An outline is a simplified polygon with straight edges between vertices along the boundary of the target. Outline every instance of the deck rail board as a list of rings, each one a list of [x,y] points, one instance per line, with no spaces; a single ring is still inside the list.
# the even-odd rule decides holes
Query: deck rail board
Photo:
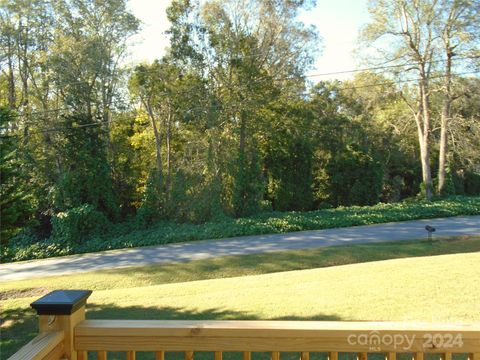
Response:
[[[43,360],[58,359],[63,351],[63,341],[65,336],[63,331],[55,331],[53,332],[45,332],[38,335],[8,359],[11,360]]]
[[[121,351],[134,348],[138,351],[183,351],[187,350],[206,351],[239,351],[254,352],[258,351],[341,352],[385,352],[389,353],[402,352],[421,352],[444,353],[459,352],[478,353],[480,349],[480,324],[454,324],[375,322],[332,322],[310,321],[205,321],[85,320],[75,327],[75,348],[79,350],[117,350]],[[427,340],[433,338],[447,339],[440,344],[433,344]],[[450,338],[460,338],[462,343],[447,342]]]

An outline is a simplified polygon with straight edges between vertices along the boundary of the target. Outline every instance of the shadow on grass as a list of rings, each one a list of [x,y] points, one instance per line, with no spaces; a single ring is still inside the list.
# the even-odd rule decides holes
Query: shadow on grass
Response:
[[[176,307],[145,307],[139,306],[119,307],[115,304],[98,304],[92,303],[87,305],[87,310],[86,319],[111,319],[134,320],[221,320],[237,319],[248,320],[253,320],[258,319],[255,315],[247,312],[239,312],[226,309],[222,309],[214,308],[198,310],[188,310]]]
[[[480,250],[480,236],[467,236],[461,237],[440,238],[434,241],[422,240],[411,240],[335,246],[311,249],[293,250],[285,252],[277,252],[226,257],[182,263],[168,264],[160,264],[122,269],[109,270],[105,273],[119,273],[140,280],[144,280],[146,285],[156,285],[181,282],[273,273],[278,272],[309,269],[375,261],[423,256],[430,256],[447,254],[476,252]]]
[[[185,309],[176,307],[165,307],[161,308],[153,307],[132,306],[128,307],[119,307],[113,304],[97,304],[93,303],[87,305],[86,319],[159,320],[261,320],[256,314],[247,312],[240,312],[227,309],[214,308],[198,310]],[[2,312],[2,322],[0,343],[1,347],[0,360],[6,359],[21,348],[24,345],[38,334],[38,322],[34,310],[27,308],[13,308]],[[338,316],[323,314],[319,314],[314,316],[306,318],[302,318],[288,315],[280,318],[270,319],[271,320],[342,320]],[[139,354],[136,359],[150,359],[149,354]],[[112,359],[123,359],[123,354],[112,354]],[[205,357],[201,356],[196,360],[201,360]]]
[[[0,328],[1,332],[0,339],[0,359],[6,359],[38,334],[38,322],[33,309],[27,308],[15,308],[11,309],[2,309],[1,322]]]

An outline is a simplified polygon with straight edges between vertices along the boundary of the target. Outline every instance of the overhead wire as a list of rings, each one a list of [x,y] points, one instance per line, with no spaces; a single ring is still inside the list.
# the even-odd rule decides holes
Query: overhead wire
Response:
[[[411,66],[418,64],[418,63],[411,62],[402,64],[379,66],[362,68],[358,69],[340,70],[340,71],[320,73],[306,74],[297,78],[306,78],[327,76],[336,75],[377,70],[387,69],[400,67]],[[57,109],[53,109],[37,111],[29,112],[18,113],[17,115],[29,115],[46,113],[67,110],[70,108],[59,108]],[[465,56],[461,57],[457,57],[456,59],[476,59],[480,58],[480,56]],[[276,81],[295,79],[298,77],[284,77],[273,79]],[[441,59],[437,60],[427,61],[424,63],[434,63],[445,62],[447,59]],[[146,69],[147,72],[158,72],[158,70],[154,69]],[[409,79],[404,81],[410,81]]]
[[[338,87],[334,90],[342,91],[381,86],[398,84],[418,81],[422,80],[419,78],[415,78],[413,79],[407,79],[395,81],[393,80],[377,83],[367,84],[348,87]],[[107,122],[101,121],[99,122],[94,122],[85,124],[81,124],[69,127],[53,128],[48,128],[28,133],[28,135],[32,135],[42,133],[56,132],[88,127],[101,126],[107,124]],[[239,104],[235,104],[235,106],[221,106],[223,105],[214,106],[196,107],[187,109],[188,112],[199,110],[230,110],[238,108]],[[35,114],[35,115],[57,111],[63,111],[72,110],[69,108],[60,108],[56,109],[52,109],[43,112],[41,111],[33,112],[27,115]],[[466,71],[468,72],[454,73],[450,76],[457,76],[480,73],[480,71]],[[302,96],[312,95],[311,91],[310,92],[298,93],[293,97],[289,99],[295,100]],[[11,135],[0,135],[0,138],[16,137],[24,135],[16,134]],[[447,75],[439,75],[431,76],[430,79],[444,78]],[[108,123],[117,122],[114,120],[108,122]],[[20,114],[20,116],[26,116],[21,114]]]
[[[418,65],[418,62],[406,62],[401,64],[385,65],[368,67],[357,69],[342,70],[338,71],[330,72],[317,73],[307,74],[300,77],[310,78],[311,77],[317,77],[343,74],[350,73],[378,70],[395,68],[399,67],[412,66]],[[438,59],[423,62],[426,64],[430,64],[446,62],[448,59]],[[475,56],[459,56],[454,59],[479,59],[480,56]],[[144,69],[145,72],[151,72],[155,73],[159,70],[152,68]],[[280,78],[277,78],[277,80],[281,80],[296,79],[296,77],[284,77]]]

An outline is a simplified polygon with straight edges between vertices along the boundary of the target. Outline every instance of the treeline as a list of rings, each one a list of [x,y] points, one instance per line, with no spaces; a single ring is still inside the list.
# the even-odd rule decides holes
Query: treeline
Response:
[[[200,4],[185,0],[173,0],[168,10],[170,47],[164,59],[130,68],[123,65],[128,38],[139,29],[139,21],[128,11],[124,0],[64,0],[52,1],[1,2],[1,63],[0,88],[1,100],[2,246],[14,237],[16,242],[32,242],[51,237],[77,243],[107,231],[109,224],[127,221],[141,228],[162,220],[199,223],[227,217],[243,217],[266,211],[304,211],[345,205],[371,205],[380,202],[396,202],[406,198],[456,194],[480,195],[480,79],[471,73],[478,69],[478,36],[470,22],[449,38],[452,45],[460,38],[467,47],[450,58],[449,74],[443,71],[447,58],[433,40],[427,57],[403,52],[393,64],[357,73],[352,81],[313,81],[306,75],[318,53],[320,39],[315,29],[298,22],[298,13],[314,5],[308,2],[250,0],[245,2],[209,0]],[[442,6],[464,6],[457,19],[479,8],[474,1],[446,2]],[[435,2],[424,0],[425,5],[437,10]],[[425,178],[426,164],[431,168],[430,178]],[[410,1],[389,1],[396,6]],[[386,13],[394,23],[396,14]]]

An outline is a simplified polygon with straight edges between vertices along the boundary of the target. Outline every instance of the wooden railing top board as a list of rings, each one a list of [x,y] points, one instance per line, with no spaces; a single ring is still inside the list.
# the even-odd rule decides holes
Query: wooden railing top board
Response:
[[[85,320],[77,325],[75,332],[75,345],[78,350],[100,350],[175,351],[300,351],[385,352],[411,351],[442,352],[449,351],[456,352],[480,352],[480,324],[461,325],[447,324],[376,323],[368,322],[323,322],[257,321],[164,321],[106,320]],[[428,340],[428,335],[437,335],[446,336],[440,340],[447,346],[436,346]],[[391,343],[395,336],[402,337],[403,344]],[[461,338],[461,344],[452,342],[454,348],[447,343],[457,337]],[[407,341],[407,335],[412,341],[408,349],[403,348]],[[361,336],[368,340],[360,341]]]
[[[330,334],[363,332],[402,333],[459,333],[469,338],[480,338],[480,322],[468,324],[442,323],[416,323],[394,322],[351,322],[307,321],[188,321],[166,320],[85,320],[77,325],[74,335],[81,336],[85,334],[99,334],[119,335],[128,333],[132,336],[142,336],[146,335],[183,337],[188,336],[208,336],[229,337],[233,336],[266,337],[290,337],[293,331],[298,337],[321,336],[326,336]]]
[[[61,354],[62,351],[55,351],[59,347],[63,347],[64,333],[63,331],[54,331],[52,332],[47,332],[41,333],[24,346],[17,352],[8,359],[11,360],[34,360],[51,359],[58,358]],[[49,356],[50,353],[53,356]],[[58,352],[58,357],[56,356]]]

